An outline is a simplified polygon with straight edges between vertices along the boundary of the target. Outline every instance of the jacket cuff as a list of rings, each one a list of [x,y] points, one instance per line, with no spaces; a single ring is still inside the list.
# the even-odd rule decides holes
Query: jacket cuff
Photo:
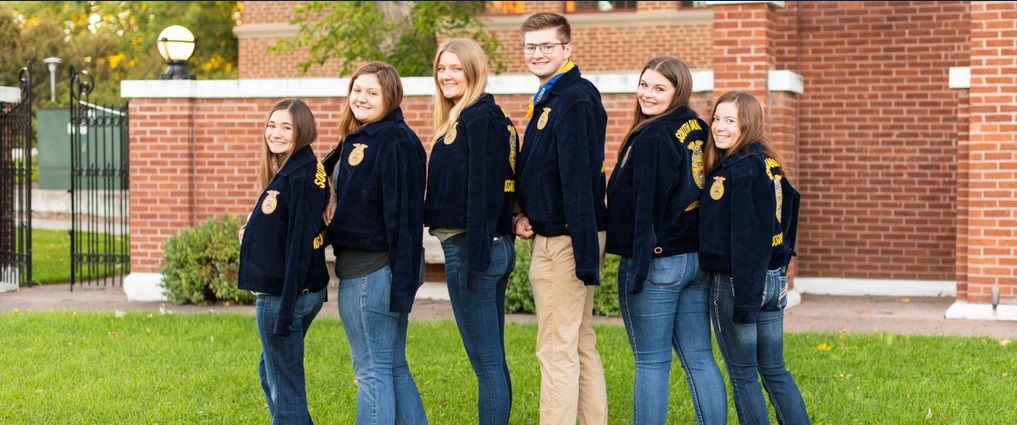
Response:
[[[733,313],[733,322],[737,324],[752,324],[757,322],[757,317],[758,309],[747,309],[735,307]]]
[[[283,317],[281,316],[276,318],[275,325],[273,330],[273,334],[279,336],[289,336],[290,332],[289,328],[293,321],[293,317]]]
[[[593,269],[582,269],[576,268],[576,277],[584,283],[584,285],[591,286],[599,285],[599,268]]]

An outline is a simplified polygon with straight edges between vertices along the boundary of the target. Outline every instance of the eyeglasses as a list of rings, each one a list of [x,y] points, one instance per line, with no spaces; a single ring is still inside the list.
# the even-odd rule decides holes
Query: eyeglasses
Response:
[[[538,46],[543,54],[550,54],[554,52],[556,46],[560,45],[564,46],[570,42],[564,42],[562,43],[545,43],[537,45],[535,44],[524,44],[523,49],[524,53],[528,55],[535,53]]]

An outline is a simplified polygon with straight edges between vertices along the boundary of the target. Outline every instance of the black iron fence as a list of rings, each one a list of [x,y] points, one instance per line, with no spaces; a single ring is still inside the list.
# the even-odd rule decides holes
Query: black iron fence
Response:
[[[128,112],[126,106],[97,105],[90,102],[89,96],[94,87],[94,80],[84,71],[77,72],[72,66],[70,72],[71,97],[70,108],[71,186],[71,290],[75,284],[122,284],[123,277],[129,272],[129,204],[128,145]]]
[[[32,282],[31,216],[32,162],[32,106],[30,64],[19,71],[19,99],[15,102],[0,102],[0,287],[9,287],[30,286]]]

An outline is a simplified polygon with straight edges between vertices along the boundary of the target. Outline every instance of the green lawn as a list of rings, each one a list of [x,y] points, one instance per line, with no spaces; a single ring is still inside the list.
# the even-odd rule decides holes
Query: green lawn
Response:
[[[32,229],[32,280],[34,284],[63,283],[71,282],[70,260],[70,231],[64,230]],[[79,276],[86,278],[94,276],[109,276],[113,270],[104,265],[98,265],[89,270],[85,270]],[[79,232],[85,246],[96,236],[92,233]],[[116,244],[123,243],[123,237],[115,237]],[[102,253],[104,247],[98,247]]]
[[[153,424],[209,423],[214,424],[269,423],[255,368],[260,348],[253,316],[238,314],[202,314],[34,312],[0,312],[0,326],[5,336],[0,352],[4,367],[0,367],[0,423]],[[789,334],[786,339],[787,364],[800,385],[814,424],[946,424],[1017,423],[1017,410],[1013,409],[1017,355],[1014,344],[987,338],[905,336],[887,333],[860,334]],[[432,424],[475,424],[475,382],[453,322],[411,323],[406,353]],[[349,354],[338,319],[319,318],[308,335],[306,360],[310,409],[317,424],[353,424],[356,396]],[[506,335],[514,392],[512,424],[537,424],[539,370],[534,355],[535,325],[507,324]],[[633,362],[622,326],[598,326],[598,342],[606,369],[611,424],[630,424]],[[694,423],[684,377],[676,361],[672,375],[670,424]],[[732,407],[728,422],[737,423]]]

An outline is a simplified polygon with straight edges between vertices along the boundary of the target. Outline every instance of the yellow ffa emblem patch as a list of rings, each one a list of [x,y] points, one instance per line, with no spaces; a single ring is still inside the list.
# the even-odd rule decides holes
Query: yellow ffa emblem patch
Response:
[[[457,134],[457,128],[458,122],[455,122],[446,134],[443,140],[445,145],[451,145],[455,141]]]
[[[509,132],[509,142],[510,148],[509,157],[509,161],[511,169],[514,173],[516,169],[516,155],[518,144],[518,135],[516,130],[513,125],[509,124],[507,128]]]
[[[547,123],[549,116],[550,111],[551,113],[551,108],[544,107],[541,115],[538,120],[537,127],[538,130],[543,130]]]
[[[713,200],[720,200],[724,195],[724,183],[725,177],[716,176],[712,185],[710,189],[710,195]]]
[[[261,210],[263,214],[267,215],[272,214],[276,210],[278,201],[277,200],[277,195],[281,192],[274,190],[268,190],[264,199],[261,205]]]
[[[354,147],[349,156],[348,161],[349,166],[356,166],[360,164],[364,158],[365,154],[365,150],[368,146],[358,143],[353,144]]]
[[[781,222],[782,200],[782,189],[781,182],[782,176],[779,174],[775,174],[773,179],[776,202],[776,218],[778,222]]]
[[[702,190],[705,186],[705,166],[703,158],[704,156],[702,147],[704,142],[699,139],[688,144],[687,147],[692,153],[692,160],[691,162],[693,179],[698,187]]]

